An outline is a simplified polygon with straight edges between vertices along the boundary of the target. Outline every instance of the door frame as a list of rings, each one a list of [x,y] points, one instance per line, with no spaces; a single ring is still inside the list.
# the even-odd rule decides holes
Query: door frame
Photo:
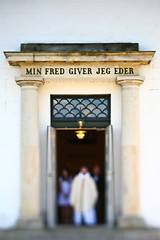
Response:
[[[56,145],[56,132],[59,130],[65,131],[70,130],[76,130],[79,128],[55,128],[48,126],[47,129],[47,177],[46,184],[47,182],[46,201],[46,213],[47,227],[50,228],[54,228],[57,224],[57,173],[57,168]],[[114,177],[115,179],[114,171],[114,167],[113,144],[113,130],[112,125],[110,125],[106,127],[108,128],[85,128],[83,129],[88,130],[105,131],[105,142],[104,140],[105,152],[104,162],[105,168],[105,210],[105,220],[104,224],[108,227],[113,227],[115,223],[115,200]],[[52,140],[51,134],[55,137]]]

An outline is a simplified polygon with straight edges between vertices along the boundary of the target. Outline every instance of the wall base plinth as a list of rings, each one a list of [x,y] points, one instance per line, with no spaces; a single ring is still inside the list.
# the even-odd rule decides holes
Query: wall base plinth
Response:
[[[35,218],[31,219],[30,217],[30,219],[24,218],[20,218],[17,223],[16,228],[19,229],[40,229],[44,228],[44,226],[43,222],[41,218]]]
[[[143,218],[139,216],[120,216],[117,221],[117,226],[120,228],[146,228],[147,226]]]

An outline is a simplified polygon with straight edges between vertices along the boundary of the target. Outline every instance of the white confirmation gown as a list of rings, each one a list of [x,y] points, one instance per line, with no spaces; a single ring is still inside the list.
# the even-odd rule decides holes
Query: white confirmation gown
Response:
[[[73,205],[74,211],[74,221],[75,225],[81,225],[83,218],[84,223],[87,225],[95,225],[96,223],[96,217],[95,206],[98,195],[96,185],[93,179],[90,175],[90,173],[86,173],[85,175],[80,172],[73,180],[71,187],[71,194],[70,203],[72,207]]]

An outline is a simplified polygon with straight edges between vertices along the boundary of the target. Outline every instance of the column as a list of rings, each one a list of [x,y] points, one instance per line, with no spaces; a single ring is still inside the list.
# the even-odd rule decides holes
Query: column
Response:
[[[42,77],[17,77],[16,82],[21,88],[21,204],[20,217],[18,222],[17,227],[24,228],[38,228],[42,227],[42,222],[40,214],[40,166],[39,143],[39,115],[38,110],[39,106],[38,101],[38,87],[44,83]]]
[[[117,84],[121,85],[122,89],[122,151],[122,196],[122,214],[118,221],[118,225],[121,227],[140,227],[144,226],[143,220],[139,215],[139,166],[140,144],[139,121],[139,86],[144,82],[144,78],[139,76],[131,76],[127,77],[123,76],[121,77],[117,77]]]

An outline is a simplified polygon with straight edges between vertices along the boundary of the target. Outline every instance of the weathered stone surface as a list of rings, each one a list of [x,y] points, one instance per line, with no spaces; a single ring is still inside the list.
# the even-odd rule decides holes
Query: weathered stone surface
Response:
[[[47,231],[45,230],[23,231],[1,231],[0,234],[0,240],[32,240],[54,240],[83,240],[116,240],[159,240],[160,238],[160,229],[139,229],[131,230],[107,229],[107,228],[103,226],[89,227],[79,227],[77,228],[72,226],[68,227],[59,227],[52,230]]]
[[[145,222],[143,218],[138,216],[121,216],[123,217],[119,217],[117,221],[117,224],[119,228],[142,228],[146,227],[146,226]]]
[[[150,63],[155,53],[155,51],[148,51],[116,52],[93,52],[95,51],[89,52],[62,52],[58,51],[60,52],[4,52],[5,55],[10,65],[16,66],[20,66],[26,64],[36,63],[57,62],[101,62],[116,63],[123,64],[121,63],[130,64],[144,65]]]
[[[47,44],[41,43],[29,43],[25,44],[21,44],[21,51],[24,52],[34,52],[32,51],[39,52],[122,52],[137,51],[139,50],[139,46],[138,43],[73,43],[51,43]]]
[[[39,129],[38,106],[38,86],[42,85],[43,81],[42,77],[36,78],[38,77],[17,77],[16,80],[17,84],[21,86],[21,207],[20,216],[17,225],[20,228],[41,228],[42,224],[40,214],[40,168],[39,145]]]
[[[139,219],[139,159],[140,140],[139,119],[139,86],[144,82],[144,78],[140,76],[131,77],[123,77],[117,77],[117,84],[120,84],[122,88],[122,186],[123,184],[122,191],[122,213],[123,221],[120,221],[119,224],[122,227],[141,226]]]

